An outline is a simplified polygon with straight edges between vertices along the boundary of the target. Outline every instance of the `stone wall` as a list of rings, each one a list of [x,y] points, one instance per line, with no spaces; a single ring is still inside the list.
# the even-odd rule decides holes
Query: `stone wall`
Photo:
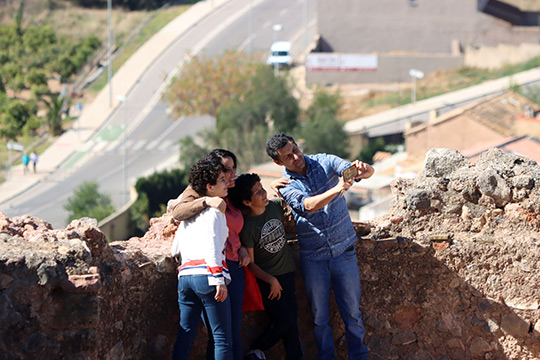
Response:
[[[534,162],[493,150],[485,153],[474,167],[456,151],[434,149],[427,154],[424,171],[412,180],[396,180],[393,184],[396,204],[389,213],[369,224],[356,224],[359,240],[357,246],[363,291],[362,300],[367,343],[371,351],[370,359],[540,359],[540,167]],[[66,229],[54,229],[39,219],[26,216],[10,219],[0,215],[0,359],[166,359],[170,357],[178,322],[175,263],[168,255],[176,224],[166,216],[153,220],[151,228],[144,238],[108,243],[93,219],[74,220]],[[307,359],[314,359],[316,353],[311,332],[311,319],[300,279],[298,275],[299,324]],[[249,312],[244,315],[244,347],[264,329],[266,318],[263,312]],[[339,360],[346,359],[346,342],[342,322],[333,301],[331,318]],[[191,358],[202,359],[207,335],[201,327]],[[282,349],[281,344],[267,354],[268,359],[282,359]]]

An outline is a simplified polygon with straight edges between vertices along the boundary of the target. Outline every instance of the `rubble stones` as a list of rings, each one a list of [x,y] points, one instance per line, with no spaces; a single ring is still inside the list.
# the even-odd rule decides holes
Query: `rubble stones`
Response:
[[[501,327],[503,331],[517,338],[521,338],[525,337],[528,333],[530,327],[530,323],[517,315],[512,313],[510,314],[506,314],[502,315],[501,322]]]
[[[449,174],[460,168],[468,165],[467,159],[456,150],[435,148],[428,151],[424,163],[424,172],[426,177],[444,177]]]
[[[472,340],[470,347],[470,351],[472,358],[477,359],[484,359],[486,353],[492,350],[490,344],[483,339],[478,337]]]
[[[478,178],[478,188],[482,194],[490,197],[494,200],[497,207],[504,207],[511,199],[511,190],[504,180],[495,170],[491,169],[487,169],[486,171],[481,173]]]
[[[378,313],[383,307],[386,313],[394,314],[406,306],[421,306],[423,316],[412,327],[417,339],[415,343],[419,349],[428,351],[432,358],[465,359],[540,359],[540,343],[533,330],[540,318],[540,310],[536,305],[540,298],[540,272],[531,269],[540,269],[540,167],[535,162],[496,150],[485,152],[474,166],[452,152],[433,149],[426,158],[424,170],[415,179],[395,179],[391,185],[395,199],[393,208],[380,218],[372,220],[372,231],[366,238],[377,236],[381,230],[380,224],[384,224],[384,236],[388,238],[403,236],[412,240],[412,248],[402,248],[397,256],[382,248],[360,246],[359,259],[372,259],[381,265],[373,265],[369,260],[361,269],[369,265],[371,273],[383,265],[387,270],[379,273],[376,281],[364,281],[362,310],[367,314]],[[401,359],[412,359],[415,353],[406,351],[404,346],[378,352],[381,357],[396,355]],[[410,202],[423,190],[422,196],[431,199],[429,207],[420,211]],[[434,234],[453,233],[452,241],[430,240]],[[366,324],[370,336],[384,337],[384,332]],[[404,327],[391,321],[393,334]],[[391,219],[404,218],[399,224],[394,224]]]
[[[410,193],[407,197],[406,201],[407,205],[407,209],[411,211],[418,210],[427,210],[430,206],[430,198],[428,192],[424,190],[415,190]]]

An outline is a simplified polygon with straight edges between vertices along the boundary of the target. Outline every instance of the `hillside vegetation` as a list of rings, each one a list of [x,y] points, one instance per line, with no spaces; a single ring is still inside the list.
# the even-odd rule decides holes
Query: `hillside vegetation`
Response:
[[[101,43],[100,50],[94,52],[94,57],[106,48],[107,40],[107,9],[95,9],[78,7],[67,1],[51,1],[46,2],[40,1],[24,1],[24,7],[20,8],[20,2],[9,1],[1,2],[0,27],[6,29],[16,27],[18,21],[21,29],[53,29],[48,34],[61,43],[74,44],[81,44],[90,33],[93,39],[98,39],[93,43]],[[115,47],[121,49],[116,54],[113,63],[113,72],[117,70],[138,48],[165,25],[189,7],[186,5],[177,5],[150,11],[131,11],[120,8],[112,9],[112,19],[113,39]],[[22,131],[14,140],[25,146],[28,151],[34,149],[39,153],[45,149],[54,138],[47,134],[45,128],[41,131],[38,123],[33,120],[31,131]],[[24,83],[26,77],[23,71],[11,71],[15,80],[19,78],[15,85],[24,88],[15,94],[21,101],[32,100],[33,96],[29,85]],[[45,94],[55,94],[56,106],[62,103],[57,96],[62,90],[60,75],[56,73],[49,76],[47,82],[48,90],[40,93]],[[93,85],[84,92],[80,101],[87,103],[102,89],[106,82],[106,76],[102,75]],[[3,181],[8,155],[4,136],[0,141],[0,181]],[[47,107],[43,101],[39,102],[34,100],[34,105],[22,109],[33,118],[38,114],[43,114]],[[68,116],[62,120],[64,128],[68,127],[71,121]],[[14,93],[9,89],[11,85],[7,85],[7,97],[13,97]],[[67,56],[65,60],[77,61],[76,56]],[[15,153],[12,157],[16,162],[20,154]],[[37,80],[44,79],[41,75],[32,77]],[[41,67],[32,66],[41,74]],[[9,64],[8,69],[14,70],[14,66]],[[5,46],[0,51],[5,50]]]

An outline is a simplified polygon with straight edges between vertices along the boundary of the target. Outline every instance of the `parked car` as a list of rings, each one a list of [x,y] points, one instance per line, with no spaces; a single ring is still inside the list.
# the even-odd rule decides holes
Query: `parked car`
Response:
[[[292,57],[290,53],[291,47],[291,43],[287,41],[277,41],[272,44],[270,48],[270,55],[267,60],[267,64],[272,66],[285,67],[290,67],[293,65],[293,61]]]

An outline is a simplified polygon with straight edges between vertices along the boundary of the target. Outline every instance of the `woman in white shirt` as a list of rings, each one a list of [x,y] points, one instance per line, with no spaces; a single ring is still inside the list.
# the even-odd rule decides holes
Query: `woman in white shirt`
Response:
[[[196,216],[181,222],[176,233],[172,248],[172,256],[181,255],[181,264],[178,269],[178,298],[180,313],[180,321],[177,339],[174,347],[173,360],[188,360],[190,351],[195,337],[201,313],[204,307],[207,314],[212,335],[214,339],[214,355],[216,360],[227,360],[232,359],[231,345],[231,322],[230,307],[226,284],[230,281],[230,277],[225,259],[225,248],[228,231],[225,215],[218,210],[209,207]],[[228,182],[225,175],[226,169],[219,160],[201,160],[190,168],[189,182],[192,188],[198,193],[205,196],[211,196],[226,197],[228,192]]]

